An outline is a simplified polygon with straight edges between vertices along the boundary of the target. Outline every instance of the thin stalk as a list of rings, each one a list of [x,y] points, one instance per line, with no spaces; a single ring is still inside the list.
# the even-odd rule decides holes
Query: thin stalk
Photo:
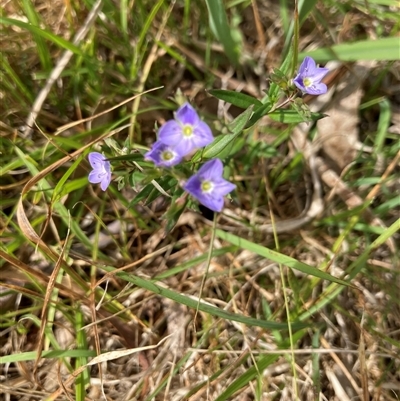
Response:
[[[285,281],[285,277],[282,264],[279,262],[279,267],[283,293],[287,318],[288,327],[290,344],[291,358],[291,365],[293,374],[295,397],[296,400],[299,400],[298,388],[297,383],[297,374],[295,366],[295,356],[294,349],[293,336],[290,318],[290,314],[289,301],[287,295],[287,289]],[[275,227],[275,223],[274,216],[269,206],[270,211],[271,225],[272,223],[275,246],[278,252],[280,251],[279,243],[279,239],[276,232]]]
[[[194,331],[196,331],[195,328],[195,323],[199,308],[199,306],[206,279],[208,274],[209,268],[211,262],[213,250],[213,246],[215,238],[216,227],[217,217],[217,213],[214,212],[214,216],[212,230],[210,244],[209,250],[206,263],[206,268],[205,273],[203,276],[200,289],[196,310],[193,322]]]
[[[293,59],[291,71],[291,76],[293,77],[295,73],[297,67],[299,47],[299,19],[298,4],[298,0],[295,0],[294,21],[294,29],[292,47],[293,45]]]

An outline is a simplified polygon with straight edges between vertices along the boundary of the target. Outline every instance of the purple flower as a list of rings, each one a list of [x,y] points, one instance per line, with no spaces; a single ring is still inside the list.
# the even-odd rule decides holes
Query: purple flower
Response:
[[[145,154],[145,159],[153,162],[156,166],[163,167],[170,167],[180,163],[182,159],[182,155],[177,152],[176,148],[170,146],[166,144],[159,141],[156,141],[153,145],[151,150]]]
[[[307,55],[300,66],[298,74],[294,79],[293,82],[300,90],[306,93],[313,95],[319,95],[323,94],[327,92],[327,86],[323,83],[321,81],[326,74],[328,73],[329,69],[317,67],[315,61]]]
[[[177,111],[175,115],[175,119],[167,121],[160,129],[158,135],[159,141],[174,148],[177,153],[184,157],[197,148],[203,147],[211,143],[214,139],[211,130],[207,124],[200,119],[197,113],[189,103],[184,103]]]
[[[195,175],[189,178],[183,188],[203,205],[216,212],[222,211],[224,203],[224,196],[226,195],[236,188],[237,186],[222,178],[223,172],[223,165],[220,159],[213,159],[204,164]]]
[[[88,178],[90,183],[100,183],[101,188],[104,192],[109,185],[111,181],[111,166],[109,161],[107,161],[103,155],[97,152],[90,152],[88,157],[90,164],[93,169],[89,174]]]

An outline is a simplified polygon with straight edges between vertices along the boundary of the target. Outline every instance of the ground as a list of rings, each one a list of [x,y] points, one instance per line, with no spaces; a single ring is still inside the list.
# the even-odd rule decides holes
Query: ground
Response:
[[[0,286],[1,334],[0,400],[238,400],[331,400],[398,400],[400,396],[400,272],[399,268],[400,154],[400,6],[397,0],[301,1],[296,19],[296,2],[284,0],[194,1],[61,1],[1,1],[2,63],[0,86],[1,111]],[[157,132],[187,100],[217,137],[209,147],[186,156],[185,162],[173,169],[158,169],[143,157],[157,138]],[[183,192],[182,184],[202,163],[217,156],[224,162],[224,177],[237,187],[225,200],[222,213],[214,213]],[[326,94],[315,96],[300,92],[290,84],[306,54],[328,69]],[[102,152],[112,165],[112,180],[106,191],[88,181],[88,152]]]

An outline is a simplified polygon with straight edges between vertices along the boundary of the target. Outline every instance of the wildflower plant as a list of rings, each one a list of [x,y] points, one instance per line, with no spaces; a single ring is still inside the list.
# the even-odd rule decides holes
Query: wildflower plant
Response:
[[[318,349],[335,345],[338,359],[345,360],[353,384],[344,388],[351,399],[368,393],[372,399],[392,399],[400,368],[400,359],[393,357],[400,346],[397,331],[400,321],[394,313],[399,307],[398,234],[400,227],[396,189],[399,153],[395,115],[396,105],[399,20],[392,1],[346,2],[346,7],[333,7],[333,1],[118,1],[69,1],[67,12],[57,8],[62,2],[4,1],[7,12],[0,18],[6,39],[3,43],[1,98],[3,107],[0,143],[1,188],[0,295],[3,339],[0,358],[9,369],[2,374],[2,392],[26,396],[38,382],[56,398],[83,400],[100,389],[105,399],[207,399],[221,401],[244,398],[264,400],[268,394],[287,399],[332,399],[340,393],[329,372],[332,356],[319,354]],[[372,152],[350,152],[344,161],[339,152],[326,160],[330,136],[342,145],[342,135],[335,135],[336,119],[356,116],[360,109],[368,124],[360,133],[360,140]],[[328,81],[335,97],[317,100],[326,91],[330,58],[354,63],[349,71],[339,65]],[[325,33],[336,32],[350,14],[357,15],[357,28],[333,38]],[[356,208],[336,190],[339,182],[364,201]],[[331,110],[330,127],[314,123],[325,115],[311,112],[327,101],[322,110]],[[359,338],[364,361],[356,354],[342,354],[352,347],[347,338]],[[56,383],[45,358],[55,363],[65,379]],[[327,48],[299,54],[301,43],[314,50],[319,44]],[[18,368],[22,360],[35,371],[31,376]],[[347,162],[354,162],[338,177],[333,173]],[[268,380],[268,371],[281,369],[285,373]],[[129,358],[129,369],[119,369],[121,357]],[[282,29],[274,30],[272,42],[269,27],[277,20]],[[299,356],[297,349],[308,345],[312,348]]]
[[[266,115],[281,122],[293,123],[316,120],[324,115],[312,113],[299,95],[296,88],[305,93],[316,95],[326,93],[327,86],[321,81],[329,69],[318,67],[312,57],[306,57],[300,66],[295,77],[288,76],[289,64],[284,63],[280,70],[275,70],[271,77],[271,86],[264,99],[259,99],[237,92],[222,90],[210,90],[210,93],[219,99],[246,110],[228,125],[228,132],[221,133],[214,138],[210,125],[201,119],[195,108],[186,101],[174,112],[174,118],[167,121],[158,129],[157,138],[149,150],[142,155],[130,152],[124,155],[106,159],[102,154],[95,152],[89,153],[89,161],[93,169],[89,175],[89,182],[100,183],[103,191],[107,188],[111,180],[111,170],[110,161],[114,162],[123,161],[125,166],[131,166],[134,171],[136,166],[140,168],[140,184],[145,185],[131,205],[146,198],[151,201],[161,194],[171,196],[171,205],[165,216],[169,220],[176,221],[187,205],[187,194],[204,206],[215,212],[223,211],[225,197],[236,188],[236,184],[224,178],[224,161],[232,158],[243,149],[245,142],[244,137],[261,118]],[[121,175],[117,178],[118,182],[139,184],[136,179],[138,175],[133,171],[130,179],[124,179]],[[283,96],[288,97],[280,105],[277,101]],[[287,103],[292,110],[282,109]],[[172,228],[174,224],[168,221],[167,227]]]

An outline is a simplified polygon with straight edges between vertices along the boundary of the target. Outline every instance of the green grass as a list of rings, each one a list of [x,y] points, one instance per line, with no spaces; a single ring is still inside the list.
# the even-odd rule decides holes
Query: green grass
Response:
[[[4,4],[0,18],[3,34],[0,91],[2,105],[0,123],[0,230],[1,392],[16,401],[25,395],[38,400],[67,399],[66,388],[73,400],[108,398],[118,400],[241,400],[338,400],[344,375],[354,380],[345,391],[349,399],[398,399],[400,260],[398,248],[400,225],[398,88],[400,4],[393,0],[299,1],[299,21],[293,19],[295,2],[283,1],[104,1],[100,12],[84,38],[73,44],[74,34],[83,26],[94,1],[42,4],[27,0]],[[358,145],[351,162],[343,170],[319,148],[313,156],[298,143],[298,127],[306,131],[303,138],[319,145],[318,119],[332,119],[328,110],[348,75],[358,72],[358,65],[373,60],[373,64],[361,86],[363,93],[356,108]],[[216,140],[174,170],[157,169],[142,157],[155,141],[157,130],[185,100],[189,100],[212,130]],[[218,157],[225,163],[224,177],[236,184],[214,226],[196,200],[185,196],[181,184],[206,160]],[[332,98],[298,97],[289,85],[294,73],[307,54],[333,71],[328,77]],[[113,164],[113,181],[105,193],[88,181],[90,151],[104,152]],[[65,50],[74,54],[46,95],[31,133],[24,127],[34,102]],[[334,183],[327,178],[324,168],[342,181]],[[320,207],[319,212],[307,219],[311,207]],[[355,205],[339,190],[345,186]],[[319,99],[325,107],[313,110]],[[332,60],[342,63],[333,68]]]

